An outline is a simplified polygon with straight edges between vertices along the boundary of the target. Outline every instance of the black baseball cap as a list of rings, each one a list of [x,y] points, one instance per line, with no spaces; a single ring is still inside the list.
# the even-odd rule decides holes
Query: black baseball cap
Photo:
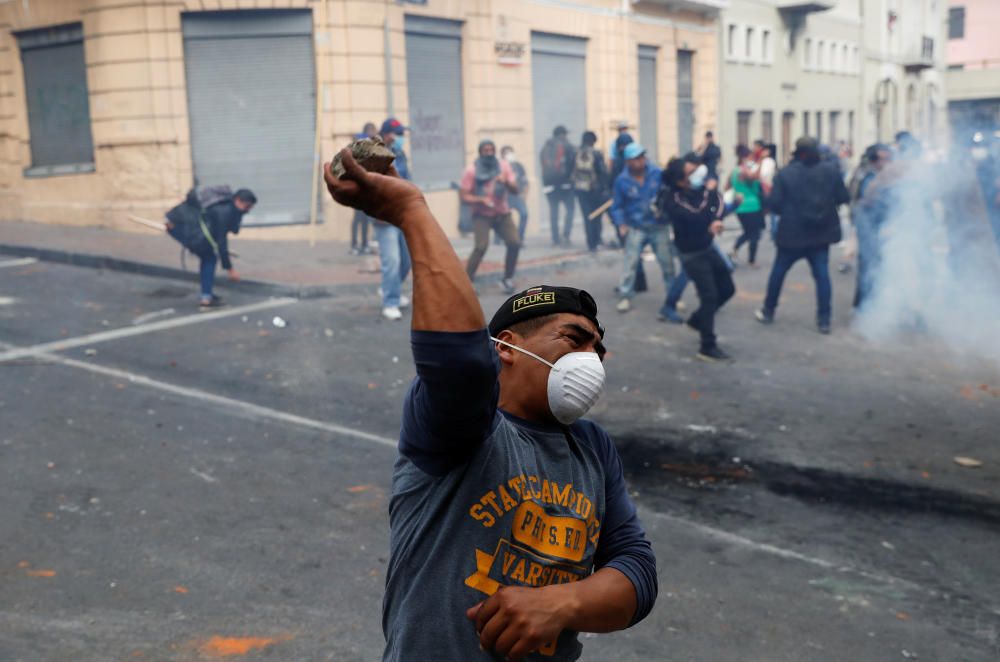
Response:
[[[581,315],[593,322],[602,340],[606,331],[597,318],[597,303],[587,291],[565,286],[540,285],[531,287],[513,295],[502,304],[489,323],[489,333],[495,337],[502,331],[522,322],[532,319],[557,313],[569,313]]]

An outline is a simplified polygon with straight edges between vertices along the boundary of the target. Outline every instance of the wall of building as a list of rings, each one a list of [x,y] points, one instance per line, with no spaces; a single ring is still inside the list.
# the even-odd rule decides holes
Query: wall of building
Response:
[[[960,38],[949,38],[947,42],[947,61],[949,66],[960,65],[967,69],[1000,68],[1000,39],[997,39],[996,30],[1000,23],[1000,4],[994,0],[951,0],[948,8],[965,8],[964,36]]]
[[[623,14],[618,0],[510,0],[429,0],[426,5],[338,0],[31,0],[0,5],[0,218],[133,229],[124,216],[129,212],[156,218],[183,196],[193,180],[181,19],[182,11],[311,7],[314,23],[321,156],[326,161],[368,121],[381,122],[390,112],[408,124],[405,15],[422,15],[462,21],[462,58],[466,156],[471,162],[477,142],[487,136],[516,148],[534,179],[539,141],[532,133],[530,33],[534,30],[587,38],[587,121],[605,147],[613,137],[613,124],[620,119],[638,122],[638,44],[658,46],[659,155],[676,153],[676,49],[694,49],[696,133],[717,123],[717,66],[715,20],[702,14],[669,11],[661,3],[639,3]],[[95,172],[75,175],[26,177],[23,172],[31,163],[27,114],[19,50],[13,32],[75,21],[82,21],[94,146]],[[247,228],[246,235],[273,238],[307,237],[342,239],[348,236],[350,213],[324,197],[316,231],[302,226]],[[451,191],[429,191],[426,198],[448,232],[457,231],[457,195]],[[521,42],[527,46],[521,64],[502,67],[493,49],[497,41]],[[541,216],[532,195],[533,227]]]
[[[806,133],[803,116],[809,114],[809,134],[828,144],[841,139],[853,144],[857,137],[857,117],[861,111],[859,58],[861,37],[860,17],[849,9],[850,3],[842,3],[834,10],[808,14],[796,29],[778,10],[774,3],[757,0],[735,0],[721,16],[723,58],[721,99],[722,109],[717,140],[723,148],[726,164],[734,164],[733,148],[738,142],[738,115],[750,111],[749,141],[764,137],[762,121],[766,110],[772,113],[772,141],[777,144],[780,156],[790,154],[793,146],[782,139],[783,114],[789,113],[791,118],[790,143]],[[822,115],[821,134],[816,121],[817,113]],[[749,54],[747,50],[748,29],[752,37]],[[765,30],[769,42],[766,52],[763,44]]]

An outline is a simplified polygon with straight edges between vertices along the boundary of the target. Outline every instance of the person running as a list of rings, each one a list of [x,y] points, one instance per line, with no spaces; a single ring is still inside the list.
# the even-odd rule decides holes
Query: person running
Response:
[[[529,183],[524,166],[520,162],[511,146],[507,145],[501,148],[501,158],[509,164],[515,175],[517,186],[517,192],[508,194],[508,203],[512,209],[517,211],[519,216],[518,233],[523,245],[524,238],[529,216],[526,199]],[[502,243],[502,238],[497,237],[497,243]]]
[[[635,293],[636,270],[641,258],[642,251],[646,245],[650,245],[662,271],[665,289],[669,290],[675,274],[674,260],[668,225],[665,218],[655,213],[655,203],[661,180],[661,171],[653,165],[647,162],[645,150],[639,143],[634,142],[627,145],[625,149],[626,168],[614,182],[613,201],[610,213],[616,228],[625,241],[624,267],[617,293],[620,298],[617,308],[618,312],[625,313],[631,309],[631,300]]]
[[[670,218],[674,233],[674,240],[686,275],[695,285],[700,303],[699,308],[687,319],[687,325],[699,333],[700,343],[697,358],[707,362],[720,362],[732,360],[718,345],[715,330],[715,314],[735,293],[731,270],[719,250],[714,247],[714,238],[723,231],[724,200],[717,190],[718,179],[692,178],[699,165],[688,160],[675,158],[669,162],[664,172],[663,180],[670,190],[670,194],[661,198],[665,213]]]
[[[200,262],[199,269],[200,290],[199,307],[203,311],[223,305],[221,297],[214,294],[214,287],[216,267],[220,261],[230,280],[236,282],[240,280],[240,275],[232,264],[228,247],[228,234],[239,234],[243,216],[251,211],[257,200],[253,192],[244,188],[232,193],[228,186],[191,189],[185,201],[167,212],[165,227],[167,233],[198,257]]]
[[[340,180],[324,165],[327,187],[336,202],[362,209],[402,230],[413,253],[415,291],[411,343],[417,375],[406,394],[389,506],[390,544],[382,622],[386,641],[382,662],[421,660],[577,660],[583,652],[579,632],[609,632],[628,628],[648,616],[657,596],[656,562],[623,478],[622,462],[612,440],[600,426],[582,418],[602,394],[604,379],[605,332],[593,297],[580,289],[542,285],[526,289],[505,300],[487,326],[477,295],[448,239],[417,187],[395,176],[365,172],[346,151],[341,153],[346,173]]]
[[[756,266],[756,257],[760,238],[764,228],[764,222],[760,178],[760,165],[753,161],[751,152],[744,144],[736,147],[737,166],[732,171],[726,187],[742,197],[742,202],[735,210],[743,231],[735,243],[730,257],[736,261],[740,247],[745,243],[749,243],[748,254],[748,263],[752,268]]]
[[[567,128],[561,125],[554,128],[552,136],[545,144],[540,154],[541,167],[543,184],[547,190],[546,195],[549,206],[552,246],[569,246],[576,204],[571,178],[575,157],[574,150],[567,138],[568,133]],[[559,226],[559,210],[561,205],[566,209],[565,223],[561,232]]]
[[[829,274],[829,245],[838,243],[842,237],[838,206],[849,202],[849,194],[837,169],[831,164],[821,162],[819,146],[815,138],[803,137],[796,141],[795,160],[776,176],[770,204],[781,217],[776,238],[777,252],[768,281],[766,297],[763,306],[754,315],[763,324],[772,324],[785,277],[794,264],[801,259],[807,260],[816,285],[817,307],[817,328],[821,334],[829,334],[831,330],[832,285]]]
[[[464,171],[460,186],[460,196],[465,203],[472,205],[472,222],[474,237],[474,248],[467,262],[468,279],[474,281],[476,272],[488,248],[491,229],[501,236],[506,244],[506,253],[504,275],[500,285],[508,295],[514,291],[513,277],[521,244],[517,229],[513,222],[507,195],[518,192],[516,177],[509,163],[497,158],[495,142],[487,139],[480,142],[478,148],[479,158]]]
[[[410,300],[402,291],[402,284],[408,276],[411,266],[410,257],[404,236],[397,227],[374,216],[374,229],[379,248],[379,254],[381,270],[381,284],[379,291],[382,301],[382,316],[389,321],[398,321],[402,319],[401,309],[410,306]],[[384,143],[391,149],[395,157],[393,166],[402,179],[410,179],[407,157],[403,148],[406,127],[395,118],[388,118],[382,124],[379,134]]]
[[[585,131],[582,136],[581,145],[576,153],[572,178],[574,188],[580,207],[585,227],[588,251],[595,253],[601,245],[602,221],[600,216],[591,220],[590,215],[608,199],[608,174],[603,155],[596,149],[597,135],[591,131]]]

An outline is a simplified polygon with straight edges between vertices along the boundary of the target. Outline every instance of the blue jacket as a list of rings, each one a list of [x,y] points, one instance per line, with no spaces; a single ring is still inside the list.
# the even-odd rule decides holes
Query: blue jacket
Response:
[[[627,168],[618,175],[613,185],[613,202],[610,212],[611,218],[616,226],[626,225],[635,228],[666,226],[666,219],[657,217],[654,207],[661,181],[661,169],[647,163],[645,178],[641,186],[629,173]]]
[[[407,157],[404,151],[394,143],[390,147],[396,158],[393,164],[402,179],[411,180]]]

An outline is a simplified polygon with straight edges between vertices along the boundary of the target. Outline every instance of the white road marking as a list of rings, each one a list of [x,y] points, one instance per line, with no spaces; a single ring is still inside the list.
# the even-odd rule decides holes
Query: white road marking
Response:
[[[155,311],[138,316],[132,320],[132,325],[141,325],[159,317],[162,317],[174,314],[176,312],[174,308],[167,308],[161,310]]]
[[[127,371],[45,353],[34,353],[35,357],[42,360],[81,369],[138,385],[144,386],[201,402],[211,403],[248,416],[289,424],[362,440],[393,448],[397,447],[397,440],[345,426],[314,419],[188,387],[172,384]]]
[[[204,472],[202,472],[192,467],[189,470],[192,474],[202,479],[206,482],[211,483],[217,483],[220,481],[215,477],[210,475]]]
[[[37,258],[29,257],[13,259],[0,261],[0,268],[23,266],[29,265],[38,262]]]
[[[11,349],[0,353],[0,363],[27,357],[38,356],[52,352],[58,352],[77,347],[135,336],[147,333],[181,327],[265,309],[288,305],[299,301],[294,298],[277,298],[261,302],[209,312],[192,314],[192,315],[141,325],[122,328],[20,348]]]

